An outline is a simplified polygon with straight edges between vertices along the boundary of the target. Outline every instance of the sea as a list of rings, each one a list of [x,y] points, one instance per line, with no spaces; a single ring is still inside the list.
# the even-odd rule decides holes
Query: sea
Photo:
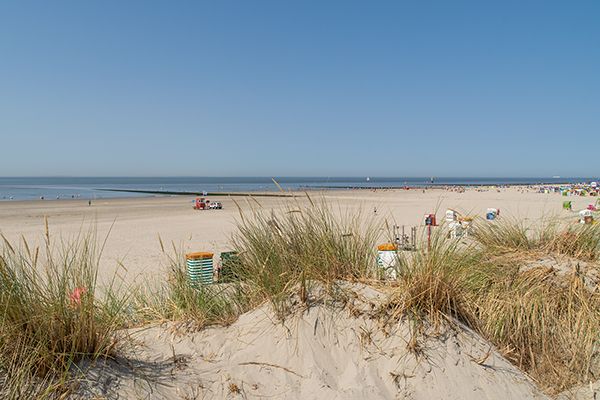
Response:
[[[591,182],[599,179],[591,177],[580,177],[564,178],[560,177],[506,178],[432,177],[262,177],[2,177],[0,181],[0,201],[76,199],[90,199],[151,196],[160,195],[160,192],[179,193],[209,193],[224,192],[228,193],[251,192],[276,192],[282,190],[342,189],[355,188],[387,188],[441,186],[453,185],[462,186],[495,185],[529,185]],[[155,193],[124,192],[119,190],[143,191]]]

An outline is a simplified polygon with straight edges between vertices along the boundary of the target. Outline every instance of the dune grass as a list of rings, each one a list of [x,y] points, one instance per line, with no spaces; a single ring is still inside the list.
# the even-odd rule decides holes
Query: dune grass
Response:
[[[583,260],[594,261],[600,257],[600,224],[590,225],[575,223],[566,223],[557,218],[546,217],[542,220],[527,224],[519,220],[508,218],[499,220],[492,223],[477,223],[474,238],[485,251],[494,254],[518,253],[520,255],[532,254],[536,255],[543,254],[565,255]]]
[[[422,322],[426,320],[437,327],[451,317],[468,323],[471,318],[466,309],[467,294],[476,275],[472,268],[480,264],[480,254],[472,249],[464,249],[462,243],[457,240],[447,240],[447,232],[442,228],[436,228],[431,237],[431,242],[426,246],[423,240],[415,252],[403,252],[399,258],[400,267],[399,286],[390,295],[387,306],[396,318],[408,315],[413,321]]]
[[[174,247],[171,255],[166,252],[161,241],[161,247],[169,265],[166,280],[159,282],[145,282],[143,286],[138,287],[133,298],[134,319],[140,324],[151,322],[176,321],[185,323],[190,329],[197,330],[212,325],[227,325],[234,321],[243,312],[247,310],[252,300],[239,281],[223,284],[204,285],[191,283],[186,272],[185,257],[182,251],[178,250]]]
[[[568,226],[563,226],[551,225],[546,228],[547,233],[542,242],[543,249],[548,252],[567,256],[582,260],[595,261],[600,258],[600,225],[596,224],[595,225],[575,224]]]
[[[487,291],[479,293],[475,296],[477,303],[472,310],[477,330],[497,346],[508,359],[535,378],[542,387],[552,393],[557,393],[576,384],[587,382],[594,377],[591,373],[592,363],[600,350],[600,296],[587,290],[580,276],[575,275],[558,278],[547,268],[537,268],[495,281]]]
[[[124,298],[120,302],[117,295],[111,294],[111,302],[103,301],[97,293],[98,265],[100,250],[97,246],[99,242],[93,234],[81,235],[69,241],[63,241],[53,244],[47,230],[43,247],[32,249],[25,240],[17,245],[2,237],[0,260],[0,367],[5,376],[0,387],[0,392],[7,398],[22,398],[38,386],[35,382],[57,383],[63,381],[73,366],[83,358],[96,358],[110,355],[117,342],[113,334],[118,324],[120,309],[124,304]],[[112,292],[109,286],[107,293]]]
[[[414,333],[419,336],[433,326],[437,329],[444,324],[458,320],[478,332],[496,346],[508,359],[535,379],[543,389],[553,394],[579,383],[584,383],[596,377],[592,374],[594,359],[600,356],[600,293],[586,290],[583,279],[575,270],[570,276],[560,276],[544,266],[521,272],[519,263],[531,257],[531,253],[550,252],[593,260],[598,231],[587,227],[558,227],[553,231],[546,229],[537,231],[522,225],[503,223],[485,225],[475,236],[477,243],[447,239],[443,227],[434,231],[430,248],[423,243],[415,253],[408,257],[403,257],[399,285],[390,296],[385,306],[398,318],[408,317],[418,328]],[[560,236],[566,233],[580,235],[581,240],[565,240]],[[412,349],[420,349],[415,345],[417,337],[410,344]]]
[[[560,256],[594,263],[600,255],[600,225],[567,224],[560,220],[548,218],[528,226],[513,220],[499,221],[495,224],[479,225],[475,237],[487,258],[488,285],[473,293],[472,313],[478,330],[501,349],[506,357],[531,375],[549,392],[556,393],[578,383],[583,383],[595,378],[590,371],[600,365],[591,365],[600,355],[600,293],[588,291],[583,278],[576,269],[566,276],[555,273],[552,269],[540,266],[520,272],[519,267],[525,266],[537,257]]]
[[[535,238],[533,237],[532,228],[525,224],[525,222],[509,218],[503,218],[490,223],[486,221],[477,221],[473,230],[475,240],[483,247],[486,252],[501,253],[530,251],[535,245]]]
[[[285,208],[277,213],[268,213],[254,210],[249,216],[243,214],[238,224],[239,231],[232,237],[233,245],[240,257],[239,279],[255,291],[257,297],[270,300],[281,319],[289,310],[289,299],[291,294],[299,294],[302,301],[306,300],[311,282],[324,283],[326,288],[332,288],[338,280],[353,280],[373,277],[376,272],[375,245],[380,232],[372,220],[360,214],[345,213],[338,210],[334,210],[323,202],[316,204],[309,198],[310,205]]]

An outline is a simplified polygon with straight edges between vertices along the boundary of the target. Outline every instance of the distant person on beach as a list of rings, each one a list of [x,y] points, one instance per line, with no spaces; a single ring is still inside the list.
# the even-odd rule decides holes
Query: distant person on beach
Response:
[[[88,200],[88,206],[91,206],[91,200]]]

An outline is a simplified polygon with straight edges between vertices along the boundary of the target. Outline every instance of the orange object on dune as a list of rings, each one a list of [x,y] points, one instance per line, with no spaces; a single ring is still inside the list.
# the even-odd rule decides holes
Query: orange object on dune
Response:
[[[377,247],[379,251],[396,251],[398,250],[398,246],[396,244],[392,243],[385,243],[383,244],[382,244]]]
[[[194,253],[190,253],[186,254],[186,259],[192,259],[190,260],[196,259],[200,259],[213,258],[213,255],[215,254],[208,252],[192,252]]]

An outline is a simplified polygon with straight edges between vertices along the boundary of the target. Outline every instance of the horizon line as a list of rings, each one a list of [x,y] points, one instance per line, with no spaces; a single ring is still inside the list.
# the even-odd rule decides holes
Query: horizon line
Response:
[[[578,178],[590,178],[595,175],[582,176],[542,175],[521,175],[517,176],[503,175],[483,176],[485,175],[446,175],[448,176],[424,175],[419,176],[411,175],[404,176],[396,175],[322,175],[224,175],[220,176],[216,175],[212,176],[202,175],[14,175],[10,176],[0,176],[0,179],[11,178],[262,178],[266,179],[281,178],[316,178],[325,179],[336,178],[365,178],[373,179],[382,178],[386,179],[395,178],[402,178],[415,179],[419,178],[432,179],[465,178],[475,178],[479,179],[490,178],[518,178],[522,179],[529,178],[573,179]]]

